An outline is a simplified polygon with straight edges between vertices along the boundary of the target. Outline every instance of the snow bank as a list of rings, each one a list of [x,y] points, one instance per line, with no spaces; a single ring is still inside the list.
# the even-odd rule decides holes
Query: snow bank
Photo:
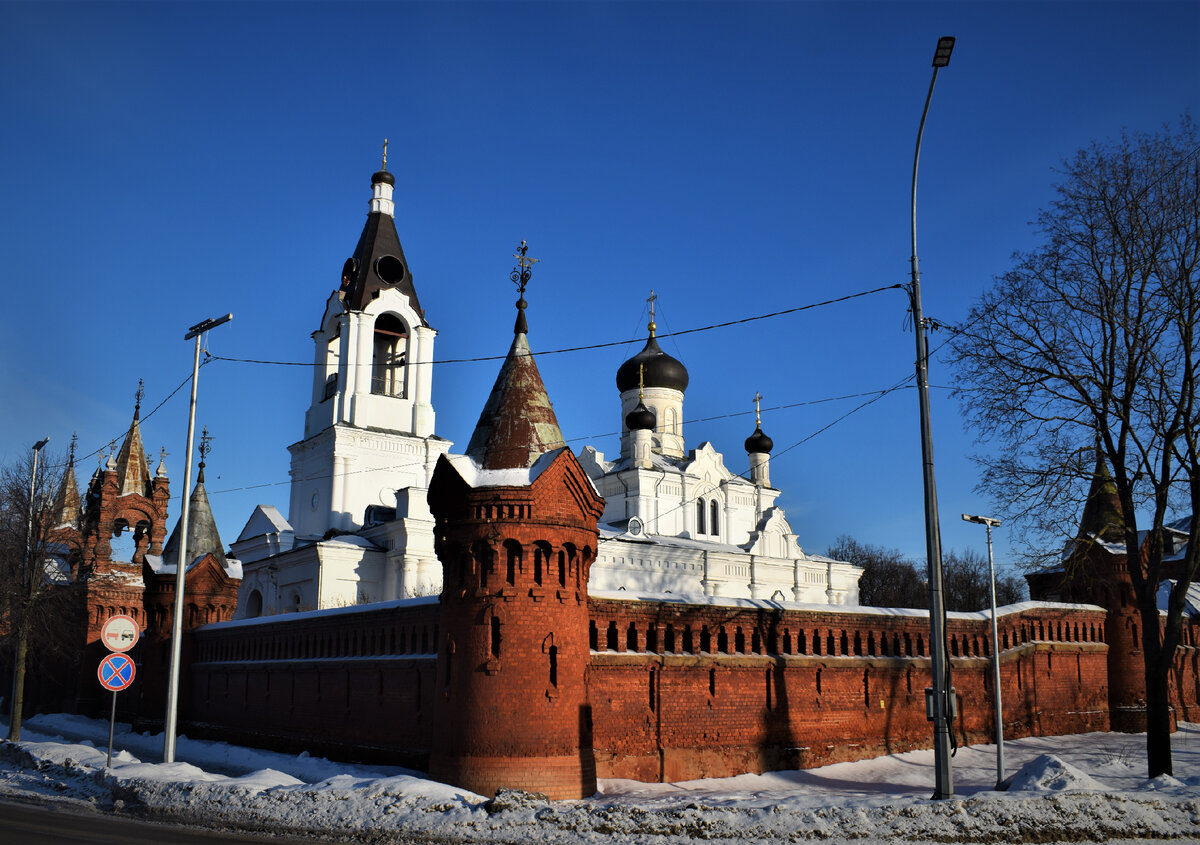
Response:
[[[1177,777],[1145,778],[1138,736],[1111,734],[1032,738],[1006,743],[1006,756],[1018,769],[1007,792],[994,792],[995,759],[993,746],[962,747],[953,762],[957,798],[931,801],[933,753],[918,751],[815,769],[666,784],[605,779],[596,796],[580,801],[552,802],[528,793],[507,792],[491,800],[396,767],[356,765],[179,738],[175,764],[145,762],[161,757],[161,736],[134,734],[121,725],[111,768],[104,769],[107,723],[76,717],[39,717],[26,721],[26,742],[0,744],[0,793],[35,793],[119,813],[136,806],[140,814],[167,820],[359,841],[402,837],[441,842],[554,843],[721,843],[814,841],[872,843],[890,841],[1023,842],[1134,840],[1141,838],[1200,839],[1200,725],[1183,725],[1174,740]]]

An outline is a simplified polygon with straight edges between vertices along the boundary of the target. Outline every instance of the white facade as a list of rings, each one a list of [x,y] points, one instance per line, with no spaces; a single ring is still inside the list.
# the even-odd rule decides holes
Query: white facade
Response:
[[[774,503],[781,491],[746,480],[726,469],[722,455],[706,441],[680,461],[652,451],[649,468],[634,466],[631,460],[609,462],[590,446],[580,453],[581,464],[607,503],[601,526],[601,541],[588,585],[593,589],[661,592],[848,605],[858,604],[859,567],[803,552],[783,510]]]

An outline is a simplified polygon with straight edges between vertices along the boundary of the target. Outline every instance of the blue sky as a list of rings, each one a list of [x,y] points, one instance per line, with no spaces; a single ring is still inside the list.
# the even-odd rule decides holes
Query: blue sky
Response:
[[[235,319],[208,338],[214,355],[308,363],[317,321],[361,230],[383,137],[391,138],[389,167],[396,175],[397,227],[442,359],[504,354],[510,341],[515,291],[507,276],[521,238],[539,259],[527,297],[534,352],[645,336],[645,297],[658,292],[660,332],[677,331],[803,305],[907,281],[909,184],[915,135],[938,36],[958,37],[951,65],[940,74],[922,151],[918,230],[926,315],[954,324],[1016,251],[1035,244],[1028,223],[1051,198],[1055,164],[1082,146],[1128,129],[1152,131],[1200,105],[1200,3],[883,3],[0,3],[0,99],[7,128],[0,134],[0,266],[11,306],[0,344],[0,459],[10,461],[47,433],[58,450],[78,431],[82,456],[123,435],[139,377],[146,381],[145,415],[191,372],[188,325],[231,311]],[[913,336],[904,326],[906,297],[895,290],[791,315],[663,341],[692,375],[684,409],[689,446],[712,440],[734,472],[743,472],[755,390],[766,399],[763,426],[777,445],[771,473],[803,548],[821,552],[841,533],[924,557],[917,395],[900,389],[813,436],[864,400],[814,401],[884,389],[912,374]],[[288,444],[300,439],[311,386],[308,368],[214,362],[201,369],[198,419],[215,437],[207,484],[223,539],[233,541],[257,502],[288,506]],[[640,344],[538,358],[566,438],[616,454],[619,415],[614,371]],[[944,546],[984,548],[981,529],[960,523],[960,512],[989,513],[970,454],[979,451],[946,389],[933,390],[933,428]],[[464,449],[499,363],[439,364],[433,381],[439,433]],[[142,426],[149,450],[165,446],[176,496],[182,487],[188,392],[182,389]],[[935,357],[930,382],[948,386],[951,373]],[[81,483],[96,465],[95,456],[81,460]]]

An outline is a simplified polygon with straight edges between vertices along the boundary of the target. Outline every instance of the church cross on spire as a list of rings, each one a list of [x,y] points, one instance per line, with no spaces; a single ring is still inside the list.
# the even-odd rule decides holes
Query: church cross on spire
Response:
[[[388,140],[389,139],[385,138],[382,147],[382,165],[381,170],[386,172],[387,168],[387,154]]]
[[[763,397],[757,390],[754,397],[756,420],[756,427],[761,427],[761,414],[760,403]]]
[[[639,380],[638,384],[639,388],[639,404],[644,404],[644,363],[639,362],[638,368],[639,374]]]
[[[648,330],[651,337],[655,336],[656,329],[655,314],[655,304],[658,297],[652,288],[649,296],[646,301],[649,307],[649,319]]]

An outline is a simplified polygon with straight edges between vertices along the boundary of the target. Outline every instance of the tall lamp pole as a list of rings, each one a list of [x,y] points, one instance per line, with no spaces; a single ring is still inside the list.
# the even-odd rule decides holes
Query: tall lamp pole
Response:
[[[910,294],[916,344],[916,374],[920,408],[928,576],[930,603],[931,648],[933,681],[931,714],[934,725],[935,785],[934,799],[953,797],[954,793],[950,755],[952,739],[950,724],[952,710],[949,698],[949,668],[945,647],[940,538],[929,406],[926,326],[922,311],[916,237],[916,197],[918,166],[924,127],[939,69],[948,65],[955,41],[954,37],[941,37],[938,42],[932,64],[933,73],[919,127],[914,157],[911,196],[911,239],[912,245]]]
[[[996,788],[1000,789],[1005,777],[1003,734],[1003,717],[999,655],[999,644],[996,608],[996,584],[993,557],[992,528],[1002,525],[1000,520],[983,516],[962,514],[962,519],[968,522],[985,525],[986,529],[991,607],[992,655],[995,717],[996,721],[997,771]]]
[[[32,445],[33,457],[28,507],[25,564],[22,571],[23,598],[26,606],[18,621],[17,640],[15,649],[8,739],[15,742],[20,740],[20,735],[24,701],[24,685],[30,625],[28,619],[32,604],[32,597],[37,586],[34,570],[34,533],[33,528],[38,468],[40,452],[48,444],[49,436]],[[29,579],[29,584],[25,584],[24,579]]]
[[[233,314],[227,314],[222,317],[206,320],[191,327],[185,335],[185,340],[195,339],[194,363],[191,384],[191,392],[185,454],[184,484],[179,532],[180,542],[175,585],[174,616],[173,614],[168,690],[164,728],[164,740],[163,761],[167,763],[175,762],[176,733],[178,710],[178,698],[183,622],[185,579],[188,562],[188,531],[191,477],[191,462],[193,445],[201,335],[213,328],[231,320]]]

